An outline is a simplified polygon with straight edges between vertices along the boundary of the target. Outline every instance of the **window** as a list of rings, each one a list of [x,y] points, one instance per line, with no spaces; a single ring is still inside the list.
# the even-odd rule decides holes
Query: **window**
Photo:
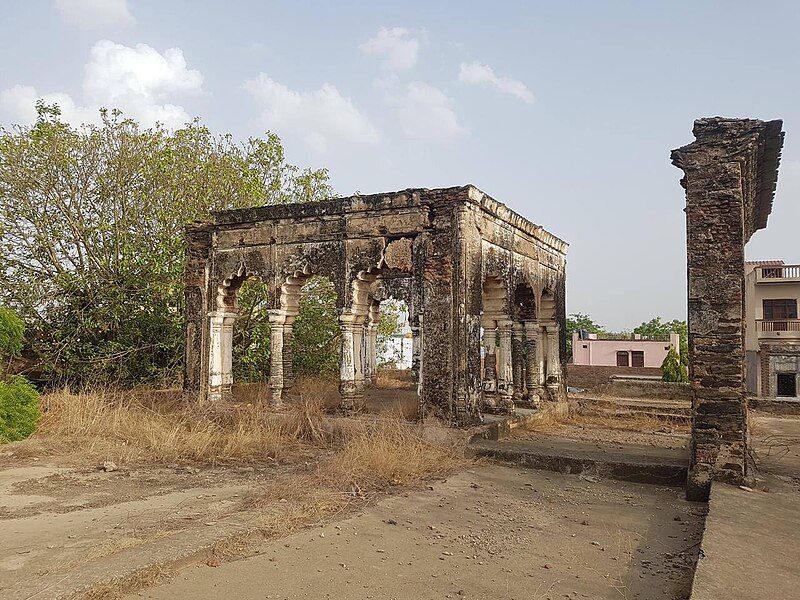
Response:
[[[796,373],[777,373],[777,396],[784,397],[796,397]]]
[[[617,351],[616,356],[616,362],[617,366],[622,366],[626,367],[629,366],[628,353],[627,351]]]
[[[644,351],[631,351],[631,366],[636,367],[644,367]]]
[[[763,320],[776,320],[797,319],[797,299],[763,299]]]

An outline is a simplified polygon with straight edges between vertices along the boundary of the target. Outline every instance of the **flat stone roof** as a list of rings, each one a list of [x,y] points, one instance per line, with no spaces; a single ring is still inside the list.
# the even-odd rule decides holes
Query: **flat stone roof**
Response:
[[[471,184],[462,186],[443,188],[409,188],[404,190],[364,195],[359,194],[317,202],[293,203],[270,205],[212,212],[215,225],[233,225],[281,219],[292,219],[330,215],[350,214],[369,210],[390,210],[395,208],[431,205],[435,206],[455,202],[468,202],[479,207],[485,212],[549,245],[562,252],[566,252],[568,243],[517,213]]]

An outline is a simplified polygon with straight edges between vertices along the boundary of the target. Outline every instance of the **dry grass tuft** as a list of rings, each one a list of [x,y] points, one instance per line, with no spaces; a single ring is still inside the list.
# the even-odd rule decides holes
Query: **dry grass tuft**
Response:
[[[83,456],[119,461],[146,460],[170,462],[200,462],[204,463],[247,462],[279,457],[296,446],[300,439],[278,419],[259,405],[219,405],[190,402],[166,403],[162,406],[150,406],[142,398],[130,394],[101,391],[71,392],[65,389],[42,396],[44,414],[38,432],[30,439],[48,454],[68,453],[69,448]]]
[[[342,448],[325,466],[334,480],[362,489],[379,489],[389,485],[415,485],[428,478],[445,476],[466,465],[461,449],[427,442],[422,438],[422,425],[412,424],[396,418],[382,418],[363,422],[363,426],[344,441]]]
[[[412,389],[416,384],[411,375],[411,370],[406,370],[382,368],[377,370],[372,379],[373,384],[378,388],[383,389]]]
[[[127,577],[116,578],[104,583],[96,584],[86,590],[82,590],[69,596],[69,600],[116,600],[128,594],[169,581],[176,573],[159,565],[154,565],[136,572]]]

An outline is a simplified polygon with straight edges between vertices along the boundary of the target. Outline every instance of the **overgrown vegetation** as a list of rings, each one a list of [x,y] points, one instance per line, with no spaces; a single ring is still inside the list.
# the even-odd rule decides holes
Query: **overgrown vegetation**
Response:
[[[679,382],[681,383],[688,382],[688,370],[679,357],[674,348],[670,348],[661,366],[662,376],[662,380],[666,382]]]
[[[0,443],[22,440],[34,432],[41,416],[39,401],[39,393],[23,376],[12,376],[0,380]]]
[[[36,434],[14,451],[19,457],[30,451],[37,456],[55,454],[67,457],[72,453],[79,462],[164,463],[206,464],[260,462],[311,452],[328,455],[322,466],[325,481],[333,473],[338,484],[355,484],[361,488],[410,483],[427,477],[447,474],[463,463],[462,450],[426,442],[422,437],[422,425],[399,418],[366,416],[356,419],[335,419],[327,413],[325,386],[307,382],[286,412],[267,411],[262,404],[199,404],[186,397],[171,397],[161,392],[117,392],[97,390],[74,393],[65,389],[42,396],[46,411]]]
[[[39,378],[48,383],[93,381],[129,385],[175,378],[182,355],[182,310],[183,228],[188,222],[209,217],[209,211],[266,204],[321,200],[332,195],[326,170],[301,169],[286,162],[280,140],[273,134],[239,143],[229,135],[214,135],[197,120],[173,132],[160,127],[145,129],[116,112],[104,112],[101,125],[75,128],[62,121],[58,107],[40,104],[35,125],[0,131],[0,302],[15,309],[30,327],[25,354]],[[240,304],[246,314],[251,299],[244,297]]]
[[[39,404],[39,393],[23,376],[7,376],[5,364],[20,354],[24,335],[24,325],[14,312],[5,308],[0,308],[0,443],[21,440],[33,433],[41,415]]]

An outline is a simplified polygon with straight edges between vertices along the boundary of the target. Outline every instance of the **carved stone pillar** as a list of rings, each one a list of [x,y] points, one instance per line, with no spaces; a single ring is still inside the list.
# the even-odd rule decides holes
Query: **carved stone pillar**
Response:
[[[374,301],[370,308],[368,319],[365,326],[364,343],[365,359],[364,380],[367,385],[371,385],[375,374],[377,358],[377,332],[380,315],[380,303]]]
[[[363,395],[366,385],[365,381],[366,359],[366,352],[365,343],[366,339],[365,330],[365,324],[360,318],[353,329],[354,366],[356,391],[359,395]]]
[[[524,323],[525,333],[525,344],[526,348],[525,359],[525,381],[528,401],[537,406],[541,402],[542,393],[541,348],[542,350],[541,337],[541,329],[538,321],[527,321]]]
[[[558,325],[554,322],[546,324],[546,350],[547,354],[546,371],[546,385],[551,400],[558,400],[560,395],[560,389],[562,378],[559,343],[559,332]]]
[[[222,328],[225,314],[223,312],[209,314],[210,326],[210,339],[209,362],[208,385],[208,398],[215,401],[221,399],[223,391],[223,353]]]
[[[514,408],[513,401],[514,390],[512,356],[512,349],[513,323],[509,320],[498,321],[498,332],[499,344],[497,356],[498,362],[498,371],[497,390],[499,398],[498,401],[498,409],[502,412],[513,413]]]
[[[421,326],[422,317],[420,315],[415,323],[413,319],[411,320],[412,340],[412,365],[411,369],[413,378],[417,385],[417,390],[418,396],[422,396],[423,381],[421,376],[422,342],[423,329]]]
[[[361,371],[357,364],[360,360],[360,350],[361,339],[357,332],[359,328],[363,329],[356,316],[351,314],[344,314],[339,317],[341,332],[340,382],[339,389],[341,397],[340,412],[347,414],[353,414],[359,411],[363,406],[363,385],[359,384],[357,369]]]
[[[496,331],[493,326],[484,328],[483,338],[484,356],[483,381],[483,389],[484,393],[496,393],[497,389],[497,348]]]
[[[230,392],[233,385],[232,364],[233,326],[237,316],[235,312],[225,312],[219,311],[210,315],[209,384],[208,389],[208,397],[212,400],[220,400],[224,394]]]
[[[523,323],[519,322],[514,322],[512,326],[512,346],[511,350],[512,354],[513,392],[514,401],[522,401],[523,399],[525,388],[524,374],[525,370],[525,328]]]
[[[270,374],[271,406],[281,406],[286,393],[291,387],[293,383],[293,370],[291,350],[292,338],[292,318],[281,311],[271,311],[269,315],[270,327],[270,359],[271,363]]]

